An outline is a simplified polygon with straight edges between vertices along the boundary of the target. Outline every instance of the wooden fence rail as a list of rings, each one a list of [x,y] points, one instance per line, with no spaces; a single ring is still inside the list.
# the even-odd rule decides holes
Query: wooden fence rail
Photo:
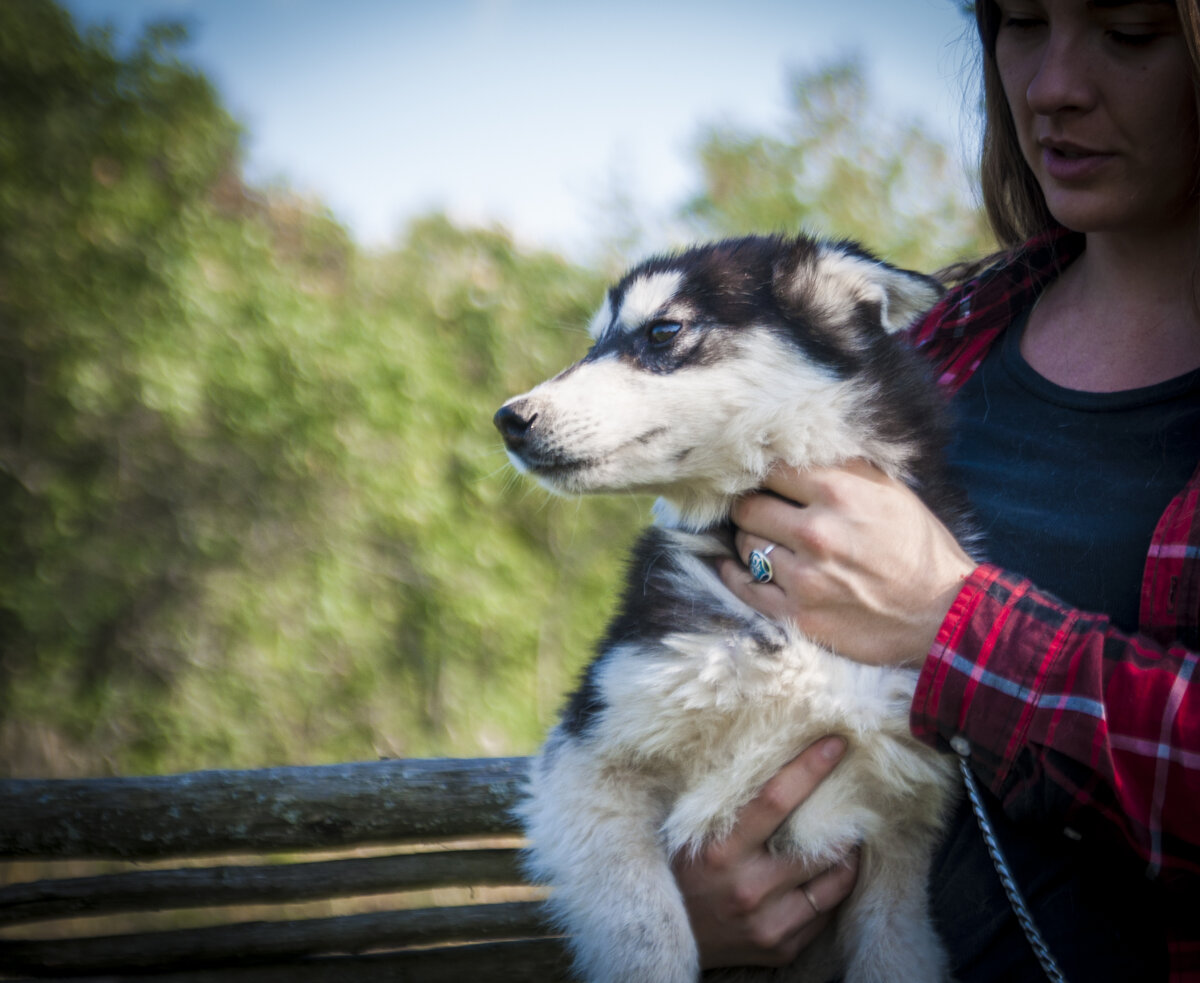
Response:
[[[544,924],[538,894],[521,881],[512,811],[527,772],[525,758],[404,760],[317,767],[205,772],[163,777],[80,780],[0,780],[0,978],[149,979],[196,983],[212,979],[254,981],[395,980],[491,982],[568,979],[563,947]],[[292,917],[291,908],[300,903],[351,898],[370,910]],[[412,892],[447,890],[455,898],[414,906]],[[82,860],[124,867],[81,875],[73,868]],[[86,919],[120,920],[120,931],[95,931]],[[138,920],[163,911],[174,913],[151,927]],[[67,871],[44,876],[59,861],[72,861]],[[258,917],[246,919],[248,905]]]

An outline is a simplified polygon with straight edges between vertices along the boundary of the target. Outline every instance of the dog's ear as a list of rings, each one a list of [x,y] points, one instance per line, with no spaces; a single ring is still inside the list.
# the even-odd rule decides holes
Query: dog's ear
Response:
[[[776,269],[776,288],[781,296],[805,311],[817,322],[831,325],[844,322],[847,312],[868,310],[886,333],[904,331],[940,299],[944,291],[938,281],[917,272],[900,269],[878,260],[852,243],[825,243],[801,239],[797,241],[788,259]]]
[[[872,273],[881,296],[881,323],[885,331],[892,333],[906,330],[919,320],[943,296],[944,288],[940,283],[932,278],[916,272],[897,268],[877,261],[871,261]]]

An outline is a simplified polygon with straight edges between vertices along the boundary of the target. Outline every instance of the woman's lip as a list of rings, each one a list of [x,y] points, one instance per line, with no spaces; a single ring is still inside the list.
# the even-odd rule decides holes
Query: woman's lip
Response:
[[[1042,144],[1042,161],[1047,175],[1058,181],[1071,182],[1085,180],[1091,177],[1114,157],[1110,154],[1062,144]]]

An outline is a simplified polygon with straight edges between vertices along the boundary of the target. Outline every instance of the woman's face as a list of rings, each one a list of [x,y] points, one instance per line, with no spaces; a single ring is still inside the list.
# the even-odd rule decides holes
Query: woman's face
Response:
[[[1175,224],[1195,226],[1195,190],[1200,142],[1188,54],[1174,5],[1163,0],[998,0],[1000,23],[994,55],[1024,157],[1042,189],[1051,213],[1061,224],[1080,232],[1129,231],[1160,232]]]

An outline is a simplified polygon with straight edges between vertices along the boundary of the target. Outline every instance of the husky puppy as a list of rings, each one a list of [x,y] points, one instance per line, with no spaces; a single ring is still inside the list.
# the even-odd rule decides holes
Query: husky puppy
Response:
[[[771,849],[829,867],[863,844],[858,887],[838,912],[838,923],[785,970],[737,970],[730,979],[930,983],[946,977],[946,960],[927,913],[926,882],[929,857],[955,786],[953,763],[913,739],[907,724],[916,671],[856,665],[743,604],[724,587],[710,563],[733,552],[727,514],[733,497],[759,487],[775,462],[813,468],[861,457],[909,483],[960,538],[968,533],[960,499],[940,474],[941,398],[900,333],[941,296],[936,281],[883,264],[851,243],[750,236],[648,260],[612,287],[589,329],[595,344],[581,361],[502,407],[494,417],[514,465],[557,493],[634,491],[658,494],[657,521],[635,547],[618,613],[539,756],[520,813],[531,843],[527,860],[533,877],[551,885],[550,909],[568,937],[583,979],[616,983],[683,983],[699,978],[698,954],[669,860],[728,834],[740,810],[781,766],[824,734],[843,734],[849,745],[841,764],[772,837]]]

